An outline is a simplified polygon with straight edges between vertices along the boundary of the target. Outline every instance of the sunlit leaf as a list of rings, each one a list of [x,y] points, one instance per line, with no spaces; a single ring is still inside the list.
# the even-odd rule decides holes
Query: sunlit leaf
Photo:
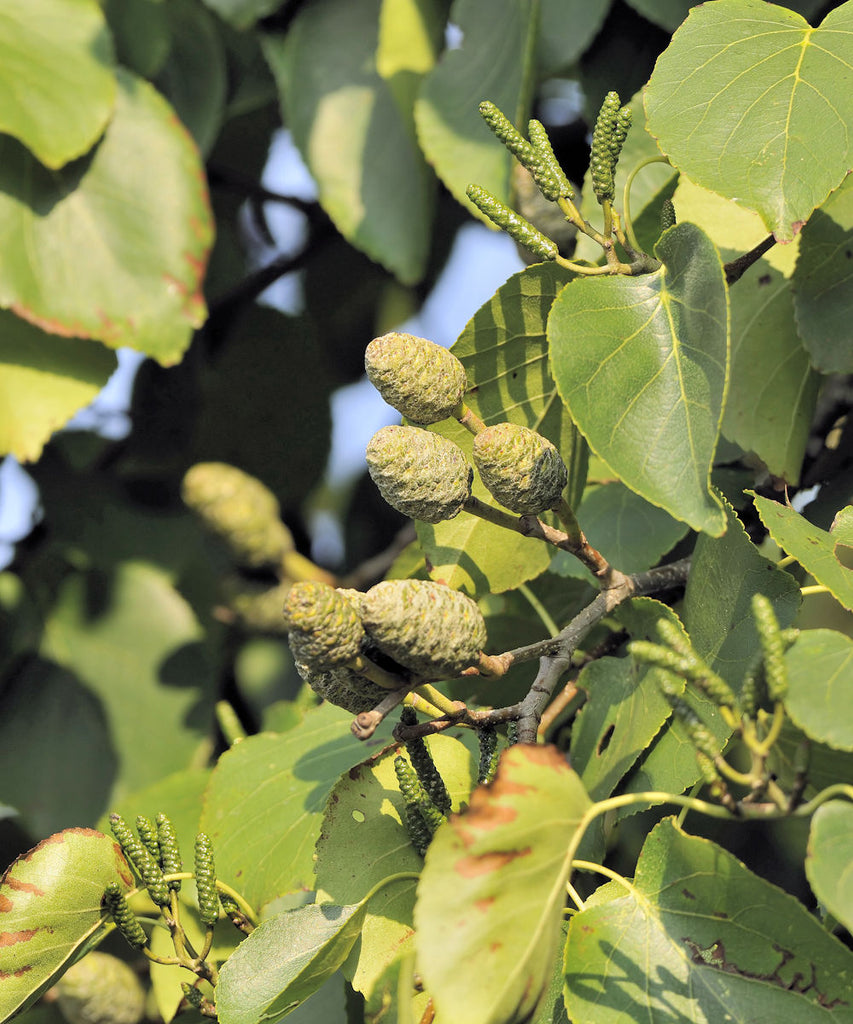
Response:
[[[655,249],[664,266],[654,273],[633,277],[578,278],[567,285],[555,301],[548,324],[553,374],[560,392],[578,426],[594,450],[632,490],[696,529],[718,536],[726,526],[719,500],[709,489],[710,470],[717,444],[728,370],[728,299],[719,253],[698,227],[685,222],[667,231]]]
[[[263,49],[276,78],[292,135],[317,184],[320,202],[345,239],[407,283],[417,282],[423,274],[429,247],[434,179],[416,143],[410,113],[401,113],[394,91],[376,67],[379,26],[380,0],[321,0],[298,11],[285,37],[267,36]]]
[[[223,966],[216,990],[217,1017],[224,1024],[275,1024],[316,991],[341,965],[357,940],[367,907],[366,902],[351,906],[311,905],[284,913],[262,922],[244,941]]]
[[[530,1016],[547,990],[558,942],[568,874],[567,848],[590,801],[578,778],[554,747],[516,745],[504,752],[494,783],[474,791],[467,812],[454,816],[439,829],[428,851],[415,912],[418,966],[439,1014],[475,1024],[491,1024]]]
[[[212,236],[210,211],[198,152],[167,103],[147,82],[121,70],[115,113],[99,146],[92,152],[52,174],[38,164],[20,144],[9,138],[0,139],[0,237],[5,258],[0,281],[0,304],[54,334],[95,338],[114,348],[126,346],[143,351],[167,366],[180,360],[194,329],[205,320],[206,310],[200,289]]]
[[[730,290],[731,326],[731,372],[722,427],[723,434],[749,452],[755,452],[774,475],[792,484],[798,480],[814,414],[820,379],[811,366],[794,320],[792,279],[800,241],[799,237],[788,245],[775,245],[738,280]],[[695,185],[682,175],[673,198],[678,217],[702,224],[727,261],[733,260],[757,246],[767,235],[758,215]]]
[[[819,806],[811,821],[808,854],[804,863],[809,882],[818,899],[849,931],[853,930],[853,805],[845,801],[835,800]]]
[[[88,151],[102,133],[113,110],[116,96],[112,41],[97,0],[5,0],[0,11],[0,131],[16,137],[46,166],[55,169]]]
[[[523,129],[526,125],[532,80],[537,6],[530,0],[454,0],[449,17],[462,38],[457,48],[446,50],[435,69],[425,79],[415,110],[418,138],[424,153],[449,191],[477,217],[484,217],[464,196],[468,184],[477,184],[505,202],[509,201],[512,157],[481,120],[477,107],[484,99],[492,102]]]
[[[800,15],[761,0],[720,0],[695,7],[658,61],[645,94],[649,128],[672,163],[699,184],[759,212],[767,229],[785,242],[793,238],[813,211],[844,178],[851,160],[848,126],[853,120],[851,50],[847,40],[853,26],[853,5],[846,3],[829,12],[819,28],[813,30]]]
[[[810,737],[837,749],[853,751],[853,640],[831,629],[811,629],[802,631],[796,643],[786,652],[785,659],[788,675],[788,692],[784,702],[786,709],[795,723]]]
[[[258,907],[287,892],[313,887],[314,849],[328,795],[340,775],[367,758],[372,750],[351,736],[347,712],[327,703],[306,713],[300,726],[281,735],[261,734],[245,739],[220,756],[207,789],[200,827],[211,836],[216,854],[217,871],[224,881],[238,888],[251,905]]]
[[[71,828],[51,836],[14,862],[0,880],[0,948],[4,949],[0,975],[0,1019],[5,1020],[34,1002],[70,965],[90,938],[98,932],[102,922],[101,901],[106,885],[116,881],[126,890],[131,888],[133,880],[128,864],[114,840],[90,828]]]
[[[645,842],[629,892],[610,882],[606,898],[594,899],[571,920],[565,958],[567,1006],[572,1019],[608,1024],[630,1020],[688,1020],[697,1024],[715,1024],[727,1015],[734,1019],[796,1020],[805,1024],[848,1019],[849,980],[853,969],[853,955],[796,899],[750,872],[742,863],[710,840],[686,836],[668,818],[656,826]]]
[[[83,407],[90,403],[106,383],[118,364],[115,355],[98,342],[50,335],[7,311],[0,311],[0,453],[13,455],[21,462],[36,461],[49,437]]]
[[[839,559],[836,553],[836,540],[832,533],[814,526],[794,509],[754,494],[753,500],[763,523],[776,543],[789,555],[793,557],[848,610],[853,610],[853,569],[846,567]]]

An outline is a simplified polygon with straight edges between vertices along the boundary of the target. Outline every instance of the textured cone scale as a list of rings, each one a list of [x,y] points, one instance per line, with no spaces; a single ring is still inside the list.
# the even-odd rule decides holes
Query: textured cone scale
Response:
[[[327,671],[318,671],[295,656],[295,665],[302,679],[323,699],[354,714],[372,710],[390,692],[346,667],[333,668]]]
[[[362,621],[369,637],[381,651],[406,668],[427,679],[440,679],[458,676],[467,668],[477,663],[479,654],[486,642],[486,626],[477,604],[461,592],[431,581],[415,580],[387,580],[376,585],[363,596],[361,607]]]
[[[451,352],[429,340],[406,334],[393,332],[371,341],[365,352],[365,366],[368,378],[386,402],[412,422],[424,424],[434,423],[450,416],[461,401],[467,386],[466,373],[461,363]]]
[[[198,463],[187,471],[182,484],[182,497],[187,506],[200,517],[206,528],[223,540],[237,563],[248,567],[257,567],[279,564],[285,553],[293,548],[292,536],[279,518],[279,503],[271,491],[257,479],[237,468],[223,463]]]
[[[136,1024],[143,1019],[145,1008],[145,992],[133,969],[122,960],[102,952],[91,952],[70,968],[57,983],[54,989],[61,1013],[70,1024]]]
[[[364,633],[356,606],[349,596],[325,583],[315,582],[297,582],[291,587],[284,604],[283,612],[290,646],[296,660],[303,662],[317,672],[327,671],[345,664],[358,656]]]
[[[414,427],[388,426],[377,432],[368,445],[366,456],[369,472],[383,497],[390,505],[411,518],[428,523],[436,523],[456,517],[470,494],[473,471],[463,453],[457,445],[437,434]]]
[[[473,459],[484,485],[501,505],[520,515],[540,513],[557,505],[568,480],[568,471],[558,451],[552,443],[534,431],[518,424],[501,423],[487,428],[475,437],[473,447]]]

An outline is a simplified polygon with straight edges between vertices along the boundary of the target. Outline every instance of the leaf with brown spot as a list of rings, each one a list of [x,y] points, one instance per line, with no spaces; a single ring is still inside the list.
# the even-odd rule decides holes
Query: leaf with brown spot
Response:
[[[429,849],[419,886],[415,915],[418,967],[435,1005],[437,1019],[464,1021],[468,1024],[493,1024],[530,1016],[548,988],[558,947],[568,871],[567,848],[590,801],[579,779],[555,747],[516,745],[504,751],[495,781],[474,791],[467,811],[454,815],[439,829]]]
[[[102,926],[101,898],[107,884],[116,881],[128,889],[132,886],[132,875],[123,854],[113,839],[89,828],[72,828],[53,835],[19,858],[10,866],[0,882],[0,944],[3,951],[3,967],[0,971],[0,1021],[29,1006],[89,947],[98,943]]]

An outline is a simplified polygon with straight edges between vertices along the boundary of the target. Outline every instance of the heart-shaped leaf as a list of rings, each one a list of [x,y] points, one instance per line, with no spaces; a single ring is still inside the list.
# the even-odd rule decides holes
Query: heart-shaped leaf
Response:
[[[796,899],[750,872],[744,865],[712,841],[686,835],[667,818],[653,829],[644,845],[632,885],[607,884],[571,920],[565,957],[567,1009],[572,1020],[611,1024],[627,1021],[696,1022],[771,1020],[810,1024],[849,1019],[849,979],[853,970],[853,955]]]
[[[766,226],[781,241],[791,240],[814,210],[847,174],[853,154],[848,128],[853,119],[853,3],[845,3],[830,12],[818,29],[812,29],[801,15],[762,0],[720,0],[695,7],[658,60],[646,91],[648,126],[664,153],[695,182],[759,212]]]
[[[5,1020],[29,1006],[52,985],[99,930],[103,920],[101,900],[108,883],[119,882],[127,891],[134,884],[131,871],[117,843],[111,838],[90,828],[71,828],[53,835],[14,862],[0,880],[0,949],[4,950],[0,972],[0,1019]]]
[[[489,786],[476,789],[466,812],[453,816],[438,831],[429,849],[419,887],[415,916],[418,965],[436,1008],[436,1016],[478,1024],[489,1024],[530,1017],[548,987],[559,937],[568,875],[567,849],[579,822],[590,805],[589,797],[562,754],[550,746],[516,745],[504,751],[496,778]]]
[[[832,532],[827,532],[812,524],[792,508],[749,492],[752,496],[760,518],[773,539],[787,554],[792,556],[848,610],[853,610],[853,569],[846,567],[838,556],[843,550],[837,551],[837,539]]]
[[[785,707],[793,721],[811,738],[840,750],[853,751],[853,639],[831,629],[816,629],[802,631],[797,641],[786,653],[785,662],[788,673],[788,691],[785,701]]]
[[[12,308],[13,312],[55,334],[99,339],[111,347],[132,346],[167,366],[180,360],[193,332],[205,319],[206,311],[200,288],[212,236],[212,225],[203,171],[198,152],[169,105],[146,81],[120,70],[115,112],[97,149],[55,173],[50,173],[11,137],[0,138],[0,236],[3,240],[4,263],[0,279],[0,306]]]
[[[46,166],[55,170],[90,149],[102,133],[113,110],[116,92],[112,43],[102,9],[95,0],[16,0],[5,0],[0,11],[0,131],[16,137]]]
[[[849,931],[853,930],[853,805],[845,801],[835,800],[824,804],[818,808],[811,821],[808,849],[805,865],[807,877],[814,893],[831,914],[839,920]]]
[[[712,242],[697,226],[685,222],[665,232],[655,251],[664,264],[658,271],[635,277],[578,278],[565,287],[553,305],[548,324],[553,375],[572,416],[592,448],[632,490],[694,528],[718,536],[724,531],[726,519],[718,498],[710,489],[710,472],[719,434],[728,369],[728,298],[721,260]]]

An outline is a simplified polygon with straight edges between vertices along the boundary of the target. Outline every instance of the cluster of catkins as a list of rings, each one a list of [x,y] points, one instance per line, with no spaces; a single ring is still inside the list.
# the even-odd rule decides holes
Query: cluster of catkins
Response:
[[[433,524],[456,517],[470,499],[474,471],[462,450],[452,441],[424,427],[454,416],[460,419],[464,416],[463,396],[468,386],[465,368],[453,353],[429,340],[394,331],[369,343],[364,360],[368,377],[386,401],[415,426],[388,426],[375,433],[368,446],[366,455],[369,472],[387,503],[413,519]],[[536,514],[559,507],[568,477],[567,467],[555,446],[537,432],[520,424],[501,422],[476,431],[471,455],[484,486],[502,506],[519,515]]]

